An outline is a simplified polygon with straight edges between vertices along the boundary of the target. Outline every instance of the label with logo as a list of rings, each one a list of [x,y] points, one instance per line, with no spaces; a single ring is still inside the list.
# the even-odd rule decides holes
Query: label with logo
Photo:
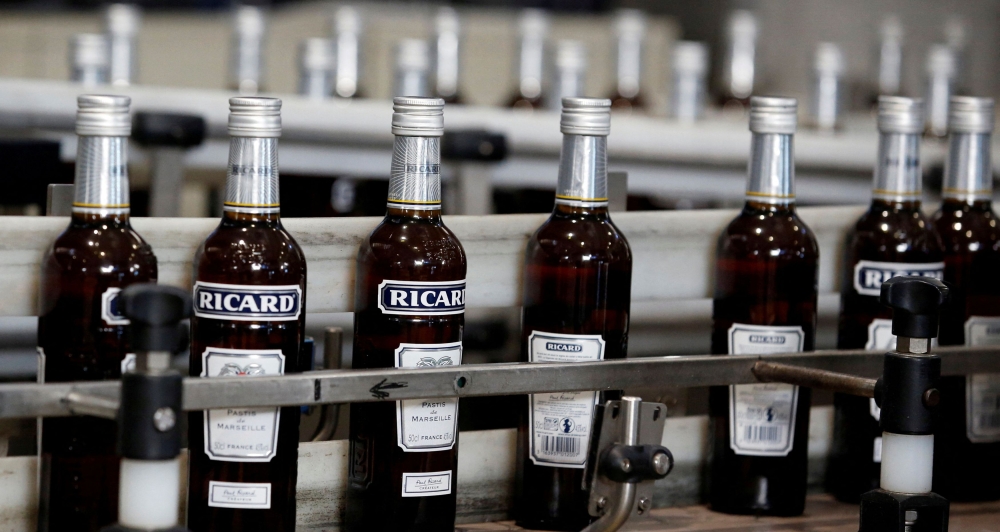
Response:
[[[778,383],[735,385],[729,386],[730,406],[730,447],[738,455],[761,456],[787,456],[793,447],[798,394],[798,386]],[[801,326],[757,326],[737,323],[731,326],[728,332],[729,353],[734,355],[757,354],[767,354],[803,351],[804,333]]]
[[[593,413],[598,396],[597,392],[556,392],[530,395],[529,422],[531,429],[529,456],[536,465],[544,466],[582,469],[586,465],[593,422]],[[604,360],[605,340],[599,335],[573,335],[533,331],[528,338],[529,363],[572,363]]]
[[[386,280],[379,284],[378,293],[378,306],[383,314],[408,315],[448,315],[464,313],[465,307],[466,281],[424,282]]]
[[[897,263],[861,260],[854,267],[854,277],[853,282],[855,290],[861,295],[879,297],[882,283],[897,276],[922,276],[943,280],[944,262],[928,263]]]
[[[974,443],[987,443],[1000,441],[1000,374],[975,374],[966,376],[966,400],[967,438]],[[981,346],[1000,345],[1000,317],[970,316],[966,322],[965,327],[966,346]]]
[[[896,349],[896,338],[892,333],[891,327],[893,323],[891,319],[876,318],[868,325],[868,338],[865,346],[865,350],[892,351]]]
[[[102,294],[101,309],[101,316],[103,321],[109,325],[127,325],[131,322],[122,314],[119,304],[120,294],[123,288],[117,287],[110,287]]]
[[[240,483],[215,481],[209,480],[209,489],[208,506],[213,507],[244,509],[269,509],[271,505],[271,483]]]
[[[245,321],[293,321],[298,319],[301,311],[302,289],[297,285],[278,285],[274,286],[221,284],[198,281],[194,287],[194,314],[200,318]]]
[[[398,446],[405,452],[427,452],[448,450],[454,447],[457,432],[458,402],[454,397],[435,399],[405,400],[396,402]],[[397,368],[431,368],[457,365],[461,364],[462,350],[461,342],[437,344],[400,344],[395,353],[395,364]]]
[[[452,475],[452,471],[443,471],[439,472],[417,473],[402,473],[402,497],[421,497],[451,494]]]
[[[276,455],[280,409],[276,407],[262,407],[244,408],[212,409],[204,412],[204,451],[211,460],[235,462],[268,462]],[[261,350],[245,350],[208,347],[202,355],[203,368],[200,376],[211,378],[251,378],[259,376],[283,375],[285,366],[285,356],[279,349]]]

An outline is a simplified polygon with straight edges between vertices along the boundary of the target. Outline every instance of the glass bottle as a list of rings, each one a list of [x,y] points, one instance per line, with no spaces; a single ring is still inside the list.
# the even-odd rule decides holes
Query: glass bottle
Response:
[[[128,143],[131,127],[128,96],[80,95],[76,126],[78,141],[72,214],[68,228],[55,240],[43,259],[39,298],[38,342],[40,382],[64,382],[118,379],[132,360],[127,338],[129,322],[118,309],[118,297],[122,289],[134,283],[157,282],[157,262],[150,246],[132,229],[129,220]],[[112,420],[86,416],[78,417],[46,418],[42,421],[38,531],[95,531],[117,521],[119,461],[116,451],[117,424]]]
[[[718,239],[713,308],[712,353],[722,355],[813,351],[817,318],[818,246],[812,232],[795,212],[793,138],[796,126],[797,101],[791,98],[753,97],[750,102],[751,155],[745,207]],[[713,439],[710,492],[711,509],[725,513],[792,516],[802,514],[805,505],[808,434],[811,390],[791,385],[770,383],[714,387],[710,391],[710,408]]]
[[[549,27],[548,15],[541,9],[526,9],[521,12],[518,25],[520,41],[519,50],[518,73],[518,87],[508,106],[518,109],[532,110],[541,108],[543,104],[543,81],[546,43]]]
[[[626,358],[627,349],[632,265],[631,247],[608,215],[606,141],[610,131],[610,99],[566,98],[562,102],[561,128],[563,141],[555,204],[551,217],[529,239],[525,258],[522,327],[522,362],[578,362]],[[519,430],[514,514],[518,525],[530,529],[557,530],[580,530],[589,523],[584,475],[593,423],[595,401],[620,398],[620,392],[584,392],[526,395]]]
[[[461,365],[465,300],[466,256],[459,241],[441,219],[440,138],[443,134],[443,99],[395,97],[392,126],[395,137],[386,217],[363,243],[359,252],[355,294],[354,369],[406,367],[417,368]],[[349,531],[452,532],[455,525],[458,442],[458,399],[391,401],[391,390],[383,402],[351,404],[349,480],[343,527]]]
[[[838,349],[863,349],[886,351],[895,349],[895,338],[891,332],[891,310],[878,302],[882,282],[899,275],[917,275],[942,279],[944,267],[941,241],[920,209],[921,188],[920,139],[923,129],[923,104],[922,100],[883,95],[878,102],[879,158],[874,174],[873,197],[869,210],[859,219],[847,241],[841,284],[841,303],[837,345]],[[841,501],[857,503],[861,494],[879,486],[881,455],[881,430],[878,422],[879,410],[872,399],[835,393],[835,416],[834,437],[826,477],[827,489]]]
[[[458,12],[450,7],[440,7],[435,17],[435,44],[434,48],[435,58],[434,64],[435,72],[435,92],[437,96],[445,100],[446,104],[452,104],[463,103],[460,91],[461,52],[462,31],[460,18]]]
[[[301,355],[305,321],[306,261],[296,241],[282,226],[279,216],[278,138],[281,132],[280,99],[236,96],[230,99],[229,131],[231,139],[223,214],[220,224],[201,245],[194,258],[194,316],[191,320],[190,376],[210,378],[238,378],[295,373],[309,367]],[[193,532],[228,530],[280,532],[295,530],[299,407],[266,407],[200,411],[189,413],[189,451],[188,528]]]
[[[950,309],[942,314],[939,341],[940,345],[960,345],[979,346],[1000,344],[1000,229],[991,203],[993,183],[990,148],[994,121],[994,102],[990,98],[952,97],[949,110],[950,148],[946,166],[942,206],[931,220],[944,245],[944,279],[951,288]],[[1000,500],[1000,485],[995,481],[1000,475],[1000,374],[975,374],[974,375],[941,377],[941,415],[935,439],[934,491],[950,500],[960,501]]]
[[[644,45],[646,30],[646,17],[642,11],[635,9],[619,9],[616,14],[614,24],[614,30],[616,41],[616,85],[612,100],[612,108],[618,111],[629,112],[640,109],[646,105],[645,99],[642,94],[643,60]]]

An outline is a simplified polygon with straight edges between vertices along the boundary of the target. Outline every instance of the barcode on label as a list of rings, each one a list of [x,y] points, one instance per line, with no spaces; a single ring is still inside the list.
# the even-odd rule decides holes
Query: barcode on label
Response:
[[[985,413],[980,415],[979,420],[979,424],[981,427],[993,429],[1000,428],[1000,412],[994,412],[992,413]]]
[[[744,440],[752,442],[772,442],[779,441],[781,436],[780,427],[778,426],[771,426],[749,425],[745,427],[744,436]]]
[[[574,455],[579,453],[580,439],[572,437],[548,436],[542,436],[542,452],[545,454],[567,454]]]

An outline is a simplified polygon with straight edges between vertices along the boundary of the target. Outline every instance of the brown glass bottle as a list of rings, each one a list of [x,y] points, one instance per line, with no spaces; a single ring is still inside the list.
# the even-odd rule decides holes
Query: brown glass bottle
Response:
[[[551,216],[528,241],[525,263],[522,327],[522,362],[573,362],[626,358],[627,352],[632,262],[629,243],[610,219],[607,206],[606,138],[610,128],[610,100],[569,98],[563,99],[563,144],[555,207]],[[530,529],[555,530],[581,530],[592,520],[587,509],[588,492],[584,484],[584,473],[593,425],[593,407],[596,400],[619,399],[620,393],[577,392],[558,394],[536,394],[525,398],[519,430],[514,514],[518,525]]]
[[[931,220],[944,245],[945,261],[944,279],[950,286],[950,308],[942,314],[939,338],[940,345],[995,345],[1000,342],[1000,238],[997,215],[993,212],[991,202],[993,180],[990,153],[990,143],[994,117],[993,100],[984,98],[952,97],[949,110],[950,148],[943,189],[944,201]],[[941,413],[935,435],[934,492],[954,501],[979,501],[1000,499],[1000,485],[995,481],[1000,475],[1000,376],[993,374],[942,377],[939,383],[941,394]]]
[[[717,250],[713,312],[712,353],[720,355],[811,351],[815,342],[819,250],[813,234],[796,214],[794,204],[793,136],[797,101],[789,98],[755,98],[751,100],[750,127],[753,134],[746,206],[720,236]],[[713,436],[709,498],[712,510],[728,513],[791,516],[803,513],[805,503],[808,432],[811,390],[781,383],[713,387],[710,391],[711,430]]]
[[[923,122],[922,101],[899,97],[881,97],[879,103],[879,159],[874,176],[873,199],[869,210],[859,219],[847,241],[841,283],[841,302],[837,349],[865,349],[888,351],[895,348],[895,339],[891,332],[891,310],[879,303],[879,292],[882,282],[899,275],[917,275],[942,278],[944,265],[940,240],[920,210],[921,180],[919,148]],[[834,439],[827,470],[826,487],[835,497],[846,502],[858,502],[861,494],[879,486],[882,432],[878,422],[879,410],[872,399],[836,393]]]
[[[38,341],[42,382],[63,382],[120,379],[129,351],[127,336],[128,322],[117,309],[117,294],[132,283],[157,282],[157,262],[149,245],[131,228],[129,220],[129,189],[127,171],[127,146],[130,129],[129,98],[121,96],[80,96],[77,122],[78,144],[73,211],[69,226],[45,253],[40,281]],[[43,419],[40,466],[39,531],[95,531],[118,520],[119,458],[116,453],[116,422],[86,416]]]
[[[194,293],[195,315],[191,321],[190,375],[212,378],[251,378],[255,376],[296,373],[309,366],[301,357],[305,315],[306,263],[300,247],[279,221],[277,142],[280,131],[280,99],[243,97],[230,99],[232,137],[222,222],[198,249],[194,261]],[[189,414],[189,458],[188,527],[193,532],[229,530],[278,532],[295,530],[299,407],[271,408],[217,409]]]
[[[440,193],[440,136],[443,132],[443,100],[428,98],[394,98],[393,127],[395,140],[387,214],[359,250],[355,298],[354,369],[455,365],[461,363],[466,269],[465,253],[457,237],[442,223]],[[458,399],[393,401],[389,391],[384,402],[351,404],[349,483],[343,523],[347,531],[451,532],[455,527],[458,438],[457,431]],[[430,115],[440,120],[424,120]]]

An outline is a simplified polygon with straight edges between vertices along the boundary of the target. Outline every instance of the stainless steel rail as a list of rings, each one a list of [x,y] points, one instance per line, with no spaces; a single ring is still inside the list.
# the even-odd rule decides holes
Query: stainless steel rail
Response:
[[[571,364],[532,364],[522,363],[455,366],[451,368],[318,371],[286,376],[212,379],[189,378],[184,381],[184,409],[188,411],[230,407],[307,405],[427,398],[488,396],[567,391],[670,387],[692,387],[759,382],[753,371],[754,365],[761,360],[870,377],[878,376],[882,370],[883,352],[856,350],[749,356],[714,356],[654,357]],[[74,415],[80,396],[116,399],[121,385],[117,380],[81,383],[18,384],[0,385],[0,418],[48,417]],[[943,360],[942,370],[945,375],[1000,372],[1000,347],[949,347],[936,350]]]

